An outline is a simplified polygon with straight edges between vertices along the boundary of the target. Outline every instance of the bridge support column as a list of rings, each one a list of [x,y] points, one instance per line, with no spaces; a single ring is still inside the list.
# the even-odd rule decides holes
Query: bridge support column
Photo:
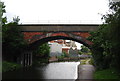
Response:
[[[26,51],[28,52],[24,52],[21,57],[21,63],[23,66],[24,67],[33,65],[32,64],[32,52]]]
[[[27,56],[28,59],[27,60],[27,64],[29,67],[30,63],[30,54],[27,54],[28,58]]]
[[[31,67],[32,63],[32,51],[30,54],[30,62],[29,64]]]

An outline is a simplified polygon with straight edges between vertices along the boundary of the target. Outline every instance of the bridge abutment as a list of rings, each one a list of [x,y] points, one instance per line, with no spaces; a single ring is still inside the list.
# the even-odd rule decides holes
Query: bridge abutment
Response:
[[[32,52],[31,51],[28,51],[24,52],[21,56],[21,65],[24,67],[31,66],[32,64]]]

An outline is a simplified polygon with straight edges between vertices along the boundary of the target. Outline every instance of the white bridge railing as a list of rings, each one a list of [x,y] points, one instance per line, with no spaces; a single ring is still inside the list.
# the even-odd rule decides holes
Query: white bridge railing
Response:
[[[99,20],[31,20],[33,21],[21,22],[19,23],[26,24],[102,24],[103,21]]]

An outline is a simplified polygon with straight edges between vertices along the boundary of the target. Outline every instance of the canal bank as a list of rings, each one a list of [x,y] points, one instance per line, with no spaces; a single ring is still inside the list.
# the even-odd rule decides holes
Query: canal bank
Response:
[[[90,62],[89,58],[85,63],[85,64],[80,63],[78,66],[78,79],[77,77],[76,81],[87,80],[92,81],[93,77],[93,74],[95,70],[94,66],[89,64],[89,60]]]

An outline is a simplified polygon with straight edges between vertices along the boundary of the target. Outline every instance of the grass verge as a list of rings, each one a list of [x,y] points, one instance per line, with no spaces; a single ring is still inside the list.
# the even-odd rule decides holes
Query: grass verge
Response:
[[[18,69],[22,67],[20,66],[22,65],[11,62],[3,61],[2,64],[2,72],[12,71]]]
[[[80,60],[80,65],[82,65],[86,64],[86,59],[84,60]]]
[[[89,58],[85,58],[87,59],[81,59],[80,61],[80,65],[83,65],[87,64],[87,61],[91,59]],[[88,61],[89,65],[90,63]]]
[[[94,79],[119,79],[120,77],[120,76],[116,70],[112,69],[104,69],[106,70],[101,70],[97,71],[97,69],[94,74]]]

